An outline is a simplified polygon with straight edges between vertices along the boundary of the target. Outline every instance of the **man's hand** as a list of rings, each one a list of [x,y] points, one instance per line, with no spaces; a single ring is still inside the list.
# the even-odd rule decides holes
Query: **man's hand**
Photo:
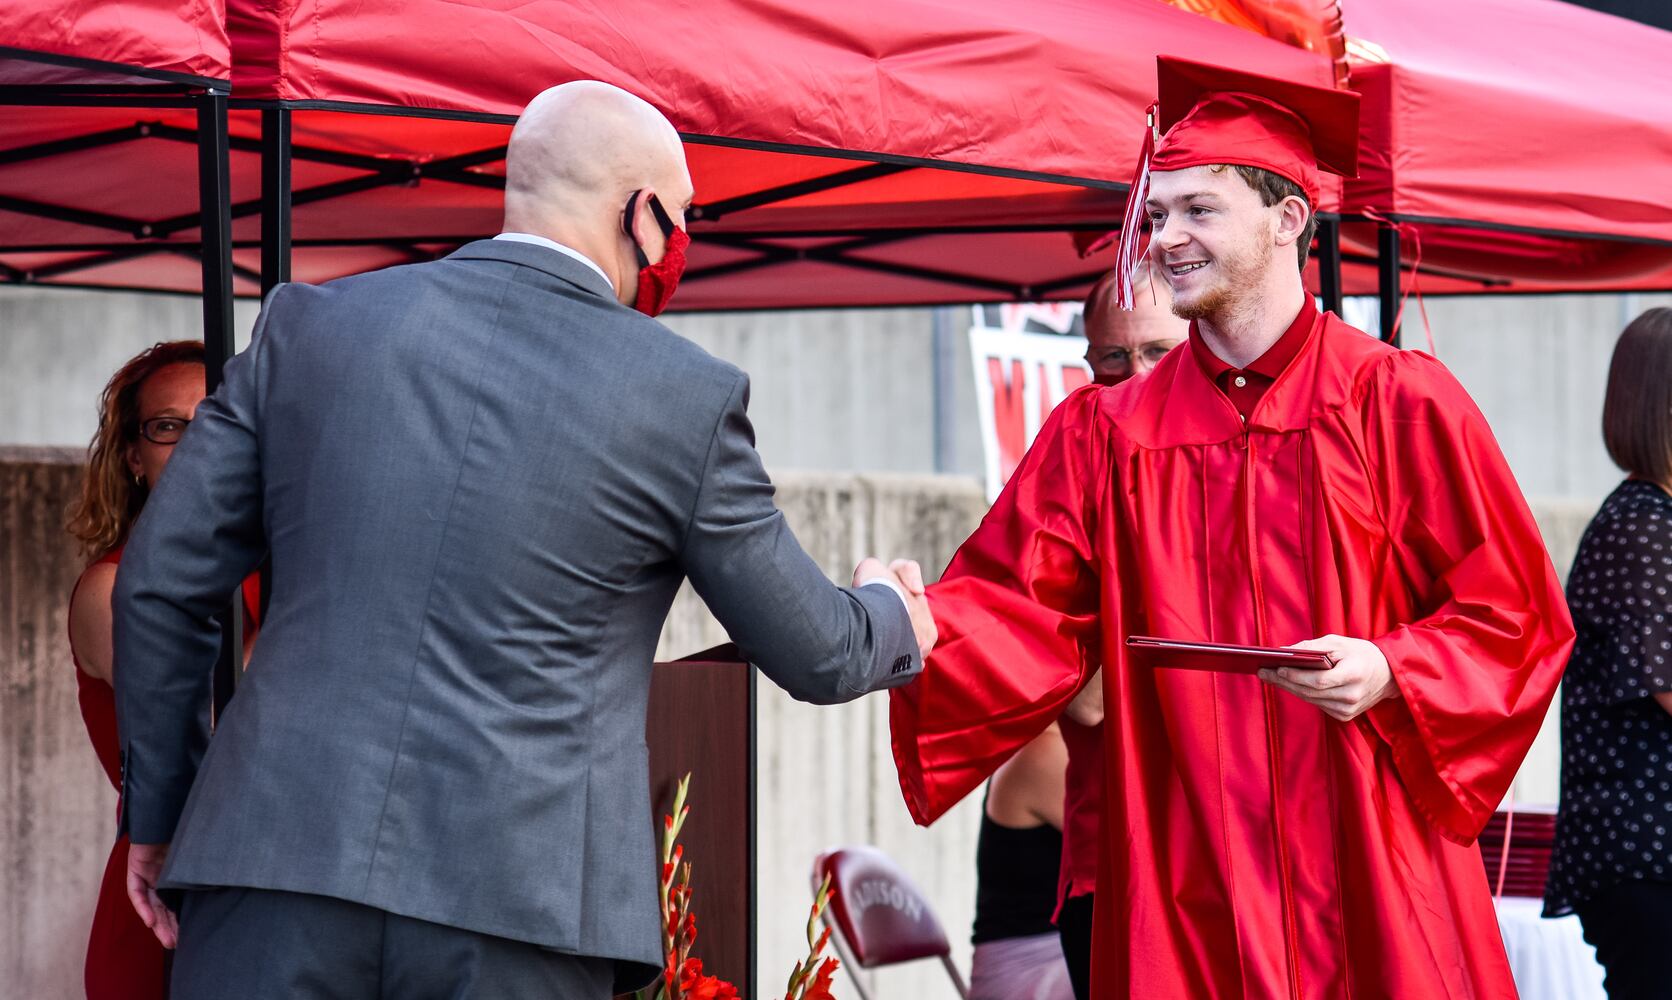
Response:
[[[178,922],[175,914],[167,908],[157,894],[157,883],[169,850],[169,844],[146,845],[130,844],[128,853],[127,890],[130,900],[141,920],[155,935],[164,948],[174,949],[178,938]]]
[[[938,633],[927,600],[921,569],[917,562],[910,560],[895,560],[886,567],[875,557],[867,557],[856,568],[853,579],[853,586],[857,587],[878,579],[894,583],[902,591],[921,655],[926,659],[938,640]]]
[[[1258,676],[1263,680],[1317,706],[1331,717],[1340,721],[1350,721],[1385,699],[1401,697],[1386,657],[1376,645],[1366,640],[1328,635],[1317,639],[1297,643],[1288,648],[1323,651],[1330,654],[1335,666],[1322,670],[1287,668],[1260,670]]]

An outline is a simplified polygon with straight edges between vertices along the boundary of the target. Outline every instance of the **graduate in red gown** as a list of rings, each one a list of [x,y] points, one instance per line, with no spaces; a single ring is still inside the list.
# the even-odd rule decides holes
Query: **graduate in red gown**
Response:
[[[1357,96],[1162,59],[1159,126],[1166,130],[1133,188],[1153,227],[1149,255],[1191,333],[1146,379],[1081,389],[1057,407],[994,507],[928,595],[941,638],[921,678],[891,693],[891,727],[902,790],[917,821],[932,822],[1058,716],[1097,667],[1104,673],[1105,824],[1094,921],[1093,996],[1103,998],[1496,998],[1516,995],[1474,838],[1499,803],[1544,718],[1574,635],[1562,593],[1530,512],[1481,414],[1449,372],[1429,355],[1394,349],[1316,309],[1301,282],[1321,167],[1349,175],[1356,167]],[[1159,668],[1128,658],[1124,639],[1136,635],[1327,650],[1332,668],[1239,673]]]

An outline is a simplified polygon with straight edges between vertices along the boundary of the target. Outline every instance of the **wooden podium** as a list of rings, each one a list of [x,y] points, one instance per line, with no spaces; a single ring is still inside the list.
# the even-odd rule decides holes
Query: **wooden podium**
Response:
[[[758,996],[754,979],[756,911],[755,860],[756,800],[755,672],[729,643],[676,661],[654,664],[647,719],[651,796],[658,853],[661,845],[663,816],[670,811],[679,778],[690,772],[689,815],[680,837],[685,859],[692,864],[693,911],[699,928],[693,955],[702,959],[705,973],[731,981],[750,1000]]]

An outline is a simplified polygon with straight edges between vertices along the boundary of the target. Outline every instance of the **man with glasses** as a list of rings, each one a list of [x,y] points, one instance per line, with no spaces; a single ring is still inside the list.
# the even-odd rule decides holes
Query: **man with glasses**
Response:
[[[1115,275],[1113,270],[1096,284],[1086,300],[1083,317],[1088,346],[1085,359],[1098,385],[1115,385],[1135,375],[1147,373],[1188,336],[1188,322],[1173,314],[1171,292],[1165,280],[1152,276],[1146,261],[1134,276],[1134,284],[1137,289],[1135,307],[1129,311],[1117,309],[1114,301]]]

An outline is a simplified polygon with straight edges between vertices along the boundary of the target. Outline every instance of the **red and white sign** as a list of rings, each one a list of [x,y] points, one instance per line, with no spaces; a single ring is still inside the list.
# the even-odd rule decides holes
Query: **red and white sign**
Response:
[[[994,500],[1028,448],[1051,410],[1073,390],[1090,382],[1092,376],[1083,359],[1087,344],[1080,332],[1081,303],[1046,303],[975,307],[969,337],[984,455],[986,492]]]

